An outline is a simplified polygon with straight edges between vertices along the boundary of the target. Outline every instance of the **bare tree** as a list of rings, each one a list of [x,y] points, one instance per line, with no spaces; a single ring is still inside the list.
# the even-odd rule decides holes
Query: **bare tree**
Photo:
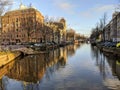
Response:
[[[44,41],[46,41],[45,38],[46,36],[50,35],[54,36],[55,23],[56,21],[54,17],[50,17],[46,15],[44,21],[44,26],[42,31],[43,33]]]
[[[95,39],[95,40],[99,38],[99,36],[103,31],[103,30],[107,23],[107,13],[105,12],[102,17],[103,18],[99,19],[99,23],[97,23],[96,27],[92,29],[92,33],[90,37],[92,38],[90,39]],[[105,36],[102,37],[105,39]],[[104,33],[103,34],[104,36]]]
[[[107,21],[107,13],[105,12],[102,19],[103,19],[103,25],[105,28]]]
[[[45,45],[45,49],[48,50],[47,47],[47,41],[48,37],[51,33],[51,29],[49,25],[50,25],[51,20],[49,16],[46,15],[44,19],[44,23],[41,30],[42,35]]]
[[[0,16],[7,11],[10,10],[11,5],[13,4],[13,0],[0,0]]]

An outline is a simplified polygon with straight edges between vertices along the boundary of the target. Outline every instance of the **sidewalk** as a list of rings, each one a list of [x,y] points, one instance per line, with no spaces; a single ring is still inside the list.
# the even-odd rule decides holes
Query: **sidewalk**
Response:
[[[0,55],[0,67],[4,66],[5,65],[16,58],[21,55],[21,52],[17,51],[11,51],[13,52],[7,51],[9,52],[2,52],[4,53]]]

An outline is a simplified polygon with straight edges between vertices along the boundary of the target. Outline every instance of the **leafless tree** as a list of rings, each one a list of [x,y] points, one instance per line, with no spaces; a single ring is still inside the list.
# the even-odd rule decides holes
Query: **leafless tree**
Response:
[[[42,32],[45,43],[47,40],[47,35],[50,34],[49,31],[49,26],[48,26],[51,20],[50,20],[49,16],[46,15],[44,19],[44,25],[42,29]]]
[[[102,31],[103,33],[103,30],[107,23],[107,13],[105,12],[102,17],[103,18],[99,19],[99,23],[96,24],[95,28],[92,29],[92,33],[90,37],[96,39],[100,38],[99,37],[99,35]]]
[[[0,0],[0,16],[7,11],[10,10],[12,3],[13,5],[13,0]]]
[[[46,41],[45,38],[47,35],[51,35],[54,36],[54,34],[55,24],[54,24],[56,21],[54,17],[50,17],[46,15],[44,21],[44,26],[42,31],[43,33],[44,40]]]
[[[103,25],[105,28],[107,21],[107,13],[105,12],[102,19],[103,19]]]

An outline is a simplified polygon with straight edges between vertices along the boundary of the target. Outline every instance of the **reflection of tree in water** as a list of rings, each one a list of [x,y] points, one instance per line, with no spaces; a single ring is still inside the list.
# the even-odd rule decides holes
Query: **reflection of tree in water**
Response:
[[[95,46],[91,46],[91,50],[92,58],[96,60],[96,66],[98,67],[101,74],[103,78],[104,79],[105,79],[107,72],[108,68],[107,70],[108,67],[106,67],[106,58],[100,50]]]
[[[103,79],[104,84],[110,88],[110,89],[117,88],[117,90],[118,90],[118,87],[120,90],[120,81],[118,81],[118,79],[120,75],[120,64],[116,65],[118,64],[116,63],[118,60],[116,62],[116,57],[115,57],[110,54],[108,54],[104,53],[104,54],[99,51],[101,50],[97,50],[99,49],[95,47],[91,47],[91,50],[93,59],[97,60],[96,61],[96,65],[99,69],[101,75]],[[117,75],[117,79],[116,77]],[[106,55],[108,56],[105,56]]]
[[[114,76],[116,76],[116,60],[117,58],[111,55],[110,57],[110,54],[108,58],[108,55],[106,58],[108,63],[111,68],[112,74]]]
[[[117,76],[119,79],[120,81],[120,60],[116,60],[116,67],[115,72]]]
[[[56,71],[60,69],[58,68],[65,67],[66,63],[66,55],[63,54],[66,53],[66,49],[64,48],[60,49],[59,50],[60,53],[58,53],[57,58],[57,60],[55,57],[53,62],[55,62],[51,64],[53,65],[51,65],[47,68],[45,76],[47,79],[48,80],[50,80],[50,78],[54,73]],[[61,54],[62,52],[62,56]]]
[[[75,43],[76,49],[81,48],[79,47],[83,44],[81,43],[77,43],[76,45]]]
[[[47,80],[50,80],[50,78],[54,73],[54,72],[59,70],[60,68],[64,68],[66,64],[66,60],[62,57],[62,58],[58,60],[58,62],[50,67],[47,68],[45,78],[46,76]]]
[[[119,57],[107,57],[107,59],[108,63],[111,68],[112,74],[113,76],[118,77],[119,80],[120,78],[120,61]]]
[[[68,55],[73,56],[75,53],[75,46],[74,45],[70,45],[68,46],[67,47]]]
[[[17,58],[6,65],[0,68],[0,90],[5,90],[5,87],[4,87],[2,78],[7,72],[8,74],[9,70],[10,72],[17,60],[19,60],[23,58],[22,56],[21,56]],[[8,80],[6,79],[5,79],[6,81]]]
[[[6,74],[8,77],[24,81],[31,82],[35,82],[39,79],[41,79],[44,72],[44,67],[43,69],[44,65],[43,62],[44,62],[42,53],[41,55],[32,56],[28,56],[21,60],[20,60],[16,63],[15,64],[13,68],[12,67],[11,71]]]
[[[18,82],[20,81],[24,82],[22,84],[24,88],[29,88],[25,90],[29,90],[31,89],[28,87],[32,87],[31,88],[35,86],[37,86],[38,82],[40,84],[41,81],[44,75],[48,79],[50,79],[51,75],[56,71],[60,69],[58,68],[65,67],[67,59],[67,54],[66,56],[67,52],[66,47],[64,48],[58,49],[50,51],[49,53],[36,55],[27,56],[20,60],[16,62],[11,70],[6,74],[8,82],[10,79],[8,78],[12,78],[13,80],[17,80]],[[4,83],[0,82],[1,86],[4,84],[5,84],[4,87],[6,86],[10,86],[6,83]],[[4,78],[3,81],[5,80]]]
[[[119,60],[117,59],[120,59],[116,57],[110,54],[110,55],[106,57],[106,61],[108,65],[105,67],[108,67],[108,71],[107,69],[108,72],[106,76],[104,81],[105,85],[109,87],[111,89],[120,90],[120,79],[119,81],[120,77],[120,65],[118,64]]]
[[[9,87],[12,82],[20,82],[18,83],[22,82],[21,84],[23,88],[25,88],[27,90],[31,90],[31,89],[36,87],[37,88],[32,90],[38,90],[37,87],[38,89],[40,84],[42,81],[43,76],[46,80],[50,80],[53,75],[54,73],[55,75],[55,71],[59,70],[60,68],[64,68],[66,64],[67,60],[67,59],[69,52],[71,52],[75,53],[75,49],[76,50],[74,46],[73,45],[71,46],[69,48],[69,46],[62,48],[57,49],[49,51],[49,53],[42,54],[36,55],[32,55],[24,57],[24,58],[17,61],[12,68],[12,69],[9,70],[5,77],[7,78],[0,81],[4,81],[2,82],[0,83],[2,88],[2,86],[5,87]],[[8,83],[2,83],[5,81],[10,82]],[[10,79],[11,78],[13,79]]]
[[[102,58],[102,54],[96,46],[91,46],[91,52],[92,56],[91,54],[93,60],[94,58],[96,61],[96,65],[100,64],[99,63],[99,59]]]
[[[0,90],[3,90],[4,89],[2,80],[0,80]]]

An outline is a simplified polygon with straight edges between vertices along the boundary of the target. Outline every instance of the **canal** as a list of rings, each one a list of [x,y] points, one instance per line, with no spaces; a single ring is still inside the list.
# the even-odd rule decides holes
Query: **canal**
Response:
[[[120,90],[120,59],[115,57],[111,55],[106,54],[98,50],[97,47],[93,47],[89,44],[84,43],[86,44],[81,43],[81,44],[72,45],[66,46],[66,47],[53,50],[46,54],[33,55],[17,58],[17,60],[13,61],[7,65],[1,68],[0,69],[0,90]]]

